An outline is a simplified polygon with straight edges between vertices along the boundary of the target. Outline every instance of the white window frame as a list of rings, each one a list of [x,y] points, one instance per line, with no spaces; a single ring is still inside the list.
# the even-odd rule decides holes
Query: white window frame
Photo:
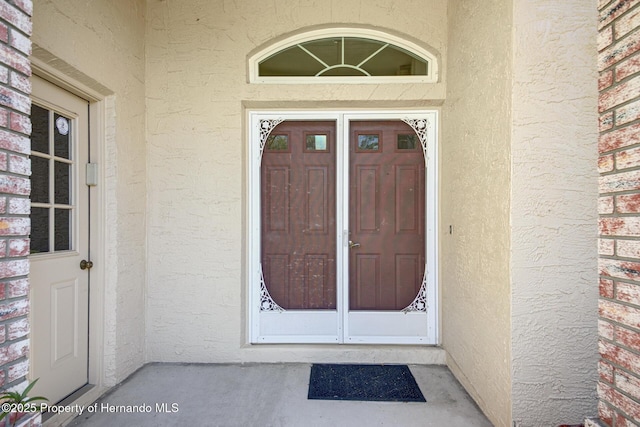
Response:
[[[395,83],[436,83],[438,79],[438,62],[436,56],[423,47],[415,43],[397,36],[382,31],[360,28],[329,28],[314,30],[288,37],[272,44],[249,57],[248,61],[249,83],[274,84],[372,84]],[[315,40],[333,37],[351,37],[375,40],[399,47],[423,59],[428,63],[426,75],[378,76],[347,76],[343,77],[333,76],[259,76],[259,62],[285,49],[303,43]]]

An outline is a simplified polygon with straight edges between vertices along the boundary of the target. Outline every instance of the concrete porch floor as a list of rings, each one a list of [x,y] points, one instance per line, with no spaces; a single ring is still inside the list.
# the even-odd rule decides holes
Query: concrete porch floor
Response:
[[[71,422],[71,426],[205,426],[412,426],[491,427],[490,423],[445,366],[410,365],[411,370],[428,403],[367,402],[307,400],[310,364],[173,364],[153,363],[145,366],[100,399],[95,414],[84,413]],[[144,405],[148,405],[149,413],[109,413],[105,405]],[[166,412],[157,412],[156,404],[165,403]]]

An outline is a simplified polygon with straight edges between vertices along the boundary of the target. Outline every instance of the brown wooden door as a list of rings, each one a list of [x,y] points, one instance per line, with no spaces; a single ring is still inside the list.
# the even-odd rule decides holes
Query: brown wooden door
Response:
[[[350,231],[349,280],[349,310],[401,310],[410,304],[417,294],[421,285],[425,263],[424,218],[425,202],[425,176],[424,157],[420,143],[414,131],[402,121],[351,121],[350,126]]]
[[[264,147],[261,169],[261,233],[262,243],[261,260],[265,283],[273,300],[285,309],[336,309],[336,166],[335,121],[286,121],[279,124],[271,133]]]

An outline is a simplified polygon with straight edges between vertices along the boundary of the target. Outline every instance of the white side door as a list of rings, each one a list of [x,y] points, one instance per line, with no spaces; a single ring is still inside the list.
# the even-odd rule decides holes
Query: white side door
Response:
[[[88,102],[33,75],[32,81],[31,194],[30,278],[31,288],[31,380],[38,379],[34,393],[48,398],[51,403],[58,402],[88,382],[88,336],[89,268],[81,268],[81,261],[89,259],[89,188],[86,184],[85,168],[88,161]]]

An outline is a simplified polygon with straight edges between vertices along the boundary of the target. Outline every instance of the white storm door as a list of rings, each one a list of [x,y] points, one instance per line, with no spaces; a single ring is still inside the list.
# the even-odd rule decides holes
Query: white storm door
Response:
[[[342,280],[346,313],[344,317],[344,342],[363,344],[433,344],[437,342],[435,275],[436,255],[435,232],[436,211],[435,182],[436,114],[432,111],[419,113],[401,112],[379,113],[373,112],[345,114],[343,145],[345,165],[348,169],[349,183],[344,193],[345,216],[345,222],[348,226],[348,255]]]
[[[256,311],[255,342],[287,342],[340,343],[340,303],[337,282],[337,260],[341,251],[338,245],[336,205],[337,179],[336,169],[337,157],[337,121],[335,115],[326,117],[309,117],[305,120],[287,120],[276,123],[268,121],[254,122],[255,126],[273,125],[268,135],[263,133],[262,151],[252,150],[259,161],[254,167],[253,185],[256,190],[253,206],[256,220],[253,228],[257,233],[253,252],[257,268],[253,270],[260,285],[260,310]]]
[[[249,187],[250,236],[249,256],[251,288],[251,343],[269,343],[437,344],[436,273],[436,139],[437,112],[433,111],[347,112],[310,112],[251,113]]]
[[[88,102],[33,75],[32,81],[31,192],[30,280],[31,288],[31,379],[39,379],[33,393],[49,398],[50,403],[58,402],[88,382],[88,334],[89,268],[81,268],[81,261],[89,259],[89,188],[86,184],[86,165],[88,161]]]

